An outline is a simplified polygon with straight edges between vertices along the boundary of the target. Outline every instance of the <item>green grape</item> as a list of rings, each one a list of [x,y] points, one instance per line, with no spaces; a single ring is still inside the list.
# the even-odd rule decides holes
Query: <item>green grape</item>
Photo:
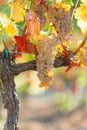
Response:
[[[49,4],[48,8],[47,19],[51,22],[52,22],[55,28],[58,35],[58,39],[59,38],[61,43],[64,42],[69,42],[70,38],[71,40],[72,26],[72,22],[70,14],[70,11],[66,11],[62,6],[64,5],[61,4],[58,8],[55,6],[50,6]]]
[[[36,13],[37,16],[40,20],[40,29],[43,29],[45,27],[46,23],[46,18],[45,13],[46,9],[44,8],[43,7],[40,3],[37,4],[33,2],[31,4],[31,10],[35,13]]]
[[[36,45],[38,53],[36,63],[38,72],[38,76],[41,82],[40,85],[40,87],[46,86],[45,87],[51,86],[53,79],[53,73],[52,75],[53,66],[56,54],[57,54],[57,46],[56,48],[57,44],[57,40],[55,36],[52,37],[54,38],[50,38],[46,33],[41,40],[40,39]]]

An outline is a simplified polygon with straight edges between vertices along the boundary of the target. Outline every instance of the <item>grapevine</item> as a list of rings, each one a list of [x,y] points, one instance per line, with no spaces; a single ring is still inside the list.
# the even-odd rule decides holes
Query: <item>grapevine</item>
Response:
[[[71,68],[75,66],[79,66],[86,65],[85,58],[86,60],[86,46],[83,45],[86,43],[86,38],[74,52],[70,50],[69,49],[69,45],[72,41],[73,17],[77,18],[77,23],[80,28],[81,26],[82,32],[86,37],[87,31],[87,20],[86,16],[87,12],[87,5],[86,1],[81,0],[80,6],[78,8],[77,6],[79,1],[77,0],[75,4],[71,1],[70,2],[65,0],[28,0],[30,1],[24,0],[25,1],[20,0],[20,1],[16,0],[7,1],[9,5],[10,3],[11,9],[10,19],[9,19],[6,14],[1,13],[0,16],[2,18],[0,22],[0,31],[2,34],[5,26],[6,28],[6,33],[9,37],[7,41],[3,40],[4,46],[8,50],[10,58],[14,57],[14,61],[17,58],[22,56],[22,53],[31,53],[35,54],[36,65],[38,73],[38,76],[41,82],[39,87],[44,87],[42,86],[48,87],[52,85],[53,79],[53,73],[55,58],[58,57],[58,50],[60,50],[60,53],[62,60],[67,59],[71,60],[70,61],[70,65],[67,69],[66,71],[71,69]],[[21,22],[25,22],[24,27],[24,29],[21,29],[15,25],[15,23],[19,24]],[[5,4],[5,1],[4,1],[0,3],[1,5]],[[28,3],[31,6],[27,6],[27,2],[30,2],[30,4]],[[50,23],[50,25],[48,28],[48,23]],[[19,29],[21,32],[21,34],[19,34]],[[34,46],[33,42],[34,40],[35,44]],[[77,56],[77,59],[75,59],[75,56]],[[51,31],[49,32],[49,27]]]
[[[31,0],[0,0],[0,55],[0,78],[3,85],[0,87],[0,91],[2,95],[3,99],[4,106],[7,110],[7,120],[5,125],[4,130],[18,130],[17,123],[18,123],[19,105],[18,98],[17,100],[15,86],[14,77],[20,73],[29,70],[33,70],[37,71],[37,75],[40,81],[39,87],[49,87],[54,85],[52,85],[54,78],[53,74],[54,68],[65,66],[67,67],[65,71],[67,72],[71,70],[74,66],[81,67],[87,66],[87,0]],[[28,55],[28,61],[19,63],[23,57],[23,53]],[[72,87],[75,94],[77,90],[75,82]],[[81,38],[74,39],[74,34],[78,33]],[[74,49],[70,49],[72,45]],[[26,58],[22,60],[25,61]],[[20,60],[17,59],[20,58]]]

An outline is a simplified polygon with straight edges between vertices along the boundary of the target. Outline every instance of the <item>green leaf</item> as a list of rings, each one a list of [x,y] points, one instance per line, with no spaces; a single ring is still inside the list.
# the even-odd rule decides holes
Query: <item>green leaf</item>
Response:
[[[8,17],[10,17],[11,9],[8,3],[4,3],[6,4],[0,5],[0,12],[7,14]]]
[[[0,21],[0,36],[3,35],[3,34],[5,30],[5,29]]]
[[[36,45],[37,43],[38,42],[34,39],[31,40],[32,44]]]
[[[18,29],[18,34],[20,35],[21,34],[23,29],[24,29],[25,23],[25,19],[24,21],[19,23],[15,23],[15,24]]]
[[[26,4],[26,9],[30,9],[31,3],[31,1],[27,1]]]
[[[71,0],[65,0],[66,4],[68,4],[72,6],[74,5],[73,1]]]
[[[52,33],[54,29],[54,27],[53,27],[51,22],[47,22],[46,25],[45,30],[44,28],[44,32],[48,32],[48,34],[52,34]]]
[[[52,4],[52,0],[47,0],[46,3],[47,5]]]

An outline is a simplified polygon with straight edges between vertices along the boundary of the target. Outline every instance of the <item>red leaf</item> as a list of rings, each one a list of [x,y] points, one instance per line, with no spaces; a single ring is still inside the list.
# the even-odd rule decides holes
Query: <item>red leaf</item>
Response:
[[[14,38],[16,42],[16,48],[18,52],[21,52],[32,53],[36,54],[37,53],[36,48],[36,46],[31,43],[27,37],[27,35],[25,33],[24,35],[16,36],[14,36]]]
[[[14,37],[16,41],[16,48],[18,52],[23,52],[24,50],[24,44],[25,44],[23,40],[22,36],[14,36]]]

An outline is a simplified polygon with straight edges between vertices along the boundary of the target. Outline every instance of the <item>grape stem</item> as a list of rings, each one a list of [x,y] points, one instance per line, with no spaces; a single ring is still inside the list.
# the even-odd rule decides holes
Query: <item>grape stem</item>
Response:
[[[72,9],[71,15],[71,19],[73,19],[74,13],[76,9],[79,2],[79,0],[76,0],[76,1]]]

